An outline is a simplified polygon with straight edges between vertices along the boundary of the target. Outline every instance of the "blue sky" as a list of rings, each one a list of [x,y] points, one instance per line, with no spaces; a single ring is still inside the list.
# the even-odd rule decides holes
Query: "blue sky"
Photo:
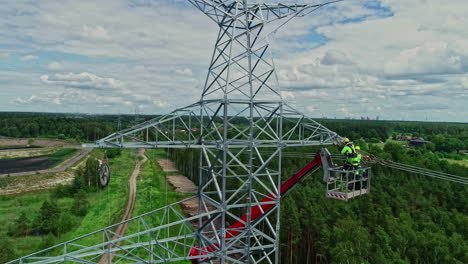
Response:
[[[101,113],[132,113],[136,110],[146,114],[165,113],[199,99],[217,30],[216,25],[185,0],[155,0],[49,1],[8,0],[0,6],[0,111],[35,111]],[[284,98],[298,109],[314,117],[343,117],[378,116],[382,119],[450,121],[468,122],[468,42],[467,16],[468,2],[464,0],[443,1],[439,0],[349,0],[322,9],[303,18],[294,19],[273,37],[272,48],[277,68],[278,85]],[[299,3],[317,1],[298,0]]]

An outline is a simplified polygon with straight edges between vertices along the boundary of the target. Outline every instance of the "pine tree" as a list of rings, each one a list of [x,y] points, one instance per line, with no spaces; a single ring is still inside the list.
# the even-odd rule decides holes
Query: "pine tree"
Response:
[[[99,185],[99,163],[97,160],[93,159],[89,159],[86,161],[86,165],[84,169],[84,177],[85,177],[88,188],[94,188]]]
[[[45,200],[40,209],[38,217],[36,222],[39,224],[39,231],[42,233],[49,233],[51,232],[57,234],[57,225],[60,215],[60,210],[57,204],[54,200],[48,200],[50,199],[46,200]]]
[[[0,238],[0,263],[5,263],[16,258],[16,254],[14,249],[14,245],[10,239],[9,239],[5,236],[1,237]]]
[[[80,190],[79,192],[75,194],[73,203],[71,209],[72,214],[76,215],[77,216],[85,216],[88,210],[88,206],[89,204],[87,200],[86,193],[84,190]]]
[[[25,211],[23,211],[19,214],[21,215],[15,220],[15,235],[20,236],[25,236],[29,234],[30,228],[30,221],[28,217],[27,216]]]

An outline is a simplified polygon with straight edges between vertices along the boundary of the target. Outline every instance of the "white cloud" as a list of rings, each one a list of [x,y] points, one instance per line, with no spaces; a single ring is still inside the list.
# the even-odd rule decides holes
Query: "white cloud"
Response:
[[[341,2],[333,7],[328,7],[303,18],[297,18],[279,30],[271,40],[276,47],[271,50],[276,56],[277,73],[283,97],[294,103],[296,107],[317,116],[379,115],[383,118],[398,118],[402,116],[419,118],[416,108],[403,108],[417,101],[427,101],[429,105],[450,105],[446,112],[465,113],[468,84],[468,15],[468,2],[464,0],[443,1],[439,0],[360,0]],[[188,104],[199,98],[217,31],[216,25],[186,1],[142,1],[138,3],[112,0],[92,1],[40,1],[33,5],[21,0],[5,3],[0,9],[0,43],[11,48],[0,48],[0,53],[21,54],[38,54],[50,52],[63,52],[72,56],[53,57],[56,62],[47,62],[48,71],[63,73],[44,75],[34,83],[30,79],[6,78],[10,87],[25,87],[20,98],[32,101],[44,98],[53,91],[81,91],[87,100],[83,101],[86,107],[94,109],[88,98],[109,98],[105,103],[99,104],[115,110],[122,106],[130,108],[147,106],[148,112],[161,113]],[[467,114],[447,117],[440,111],[439,117],[465,121]],[[10,101],[19,96],[2,93],[0,97]],[[68,93],[59,98],[61,102],[75,95]],[[23,15],[19,16],[10,10],[19,10]],[[385,8],[366,8],[380,5]],[[44,28],[48,28],[48,34],[43,33]],[[64,69],[71,73],[63,74]]]
[[[80,105],[84,102],[88,102],[94,104],[106,105],[119,104],[125,104],[129,105],[132,102],[126,101],[123,97],[117,96],[106,96],[101,97],[97,95],[95,91],[84,90],[64,89],[60,90],[56,91],[45,92],[25,98],[18,97],[13,100],[12,99],[12,103],[20,105],[29,105],[46,104],[62,105],[65,107],[73,105]]]
[[[25,61],[37,60],[38,58],[37,56],[31,55],[28,55],[21,57],[20,60]]]
[[[468,77],[464,77],[466,78],[461,78],[461,84],[464,89],[468,89]]]
[[[463,79],[468,77],[468,51],[467,44],[468,28],[464,27],[468,22],[467,17],[462,10],[467,10],[468,2],[459,0],[449,2],[434,0],[429,4],[416,1],[388,0],[381,3],[395,14],[390,17],[375,17],[354,23],[335,24],[320,27],[316,30],[330,40],[321,47],[299,52],[291,56],[283,56],[278,60],[280,85],[294,95],[293,99],[300,108],[307,108],[311,102],[319,104],[322,112],[340,116],[339,112],[359,115],[376,114],[389,118],[399,118],[402,114],[420,118],[414,111],[419,107],[405,108],[417,101],[427,101],[429,105],[448,105],[451,111],[455,109],[466,113],[466,107],[463,107],[466,91]],[[331,97],[320,97],[319,92],[325,90],[330,91]],[[442,111],[438,115],[439,120],[447,118]],[[337,102],[345,102],[345,106],[336,106]],[[459,120],[467,120],[465,118],[450,116]],[[316,98],[322,99],[316,103]],[[309,96],[306,91],[311,91]]]
[[[31,6],[26,0],[20,0],[3,5],[6,10],[0,18],[0,40],[5,41],[18,42],[18,35],[29,37],[28,46],[38,46],[42,49],[89,56],[100,56],[151,61],[157,60],[161,63],[174,64],[186,63],[188,60],[197,64],[204,62],[209,55],[211,47],[211,40],[216,36],[216,25],[200,12],[184,1],[181,9],[181,3],[175,3],[171,1],[165,1],[161,4],[144,6],[130,4],[126,1],[104,0],[98,2],[92,1],[43,1]],[[20,16],[8,10],[27,10],[28,15]],[[14,31],[6,25],[15,25]],[[47,34],[44,34],[44,28],[47,28]]]
[[[184,68],[182,69],[176,69],[175,72],[176,74],[183,75],[192,76],[193,74],[192,70],[188,68]]]
[[[48,64],[47,69],[50,71],[60,71],[64,70],[64,66],[59,62],[53,61]]]
[[[332,50],[328,50],[321,60],[321,63],[327,65],[334,65],[336,64],[349,65],[353,64],[351,60],[349,59],[347,55],[340,51]]]
[[[31,97],[24,99],[19,97],[14,99],[12,102],[15,104],[27,104],[25,105],[32,104],[44,104],[42,103],[50,104],[54,104],[58,105],[62,103],[61,102],[60,97],[55,94],[43,94],[39,95],[31,95]]]
[[[125,85],[122,81],[111,78],[104,78],[88,72],[85,72],[77,74],[72,73],[64,74],[42,75],[40,78],[43,83],[50,84],[60,85],[69,88],[74,88],[88,90],[118,89],[123,89]]]
[[[384,70],[386,74],[393,75],[429,74],[443,74],[450,73],[455,74],[463,73],[468,70],[468,41],[464,40],[459,40],[451,43],[441,41],[427,42],[420,46],[409,49],[403,50],[395,57],[390,59],[385,65]]]
[[[49,101],[42,97],[37,97],[39,96],[32,95],[32,96],[26,99],[18,98],[14,99],[12,102],[16,104],[25,104],[38,103],[49,102]]]
[[[80,35],[84,40],[101,41],[107,41],[111,40],[111,38],[108,31],[102,27],[101,26],[97,26],[93,27],[93,26],[84,25],[80,33]]]

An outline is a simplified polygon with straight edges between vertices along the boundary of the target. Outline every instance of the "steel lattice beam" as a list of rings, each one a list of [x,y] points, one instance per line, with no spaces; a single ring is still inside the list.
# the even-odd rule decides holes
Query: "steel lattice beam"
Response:
[[[153,148],[218,148],[223,141],[224,124],[231,133],[227,136],[226,141],[233,148],[241,148],[249,143],[250,123],[248,113],[251,109],[255,115],[251,123],[256,146],[261,147],[329,145],[336,143],[340,138],[337,134],[297,111],[282,101],[275,102],[269,101],[256,101],[252,103],[238,100],[212,100],[200,102],[177,110],[171,113],[138,125],[129,129],[117,132],[100,140],[95,144],[85,144],[84,147],[96,147]],[[224,111],[228,113],[225,125],[223,115]]]

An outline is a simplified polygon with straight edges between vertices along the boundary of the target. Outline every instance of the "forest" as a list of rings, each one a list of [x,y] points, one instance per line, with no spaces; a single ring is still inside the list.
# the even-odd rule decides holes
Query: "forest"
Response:
[[[457,184],[410,174],[377,166],[372,166],[373,173],[371,194],[346,203],[325,198],[323,186],[317,177],[309,181],[301,188],[297,189],[284,199],[282,210],[282,222],[281,236],[282,242],[283,263],[467,263],[468,259],[468,218],[467,214],[468,188]],[[371,145],[370,152],[384,158],[395,157],[400,162],[461,175],[468,175],[468,168],[450,164],[446,161],[441,161],[432,153],[428,153],[424,150],[408,150],[399,145],[388,143],[382,149]],[[285,171],[285,175],[291,175],[301,165],[296,161],[289,161]]]
[[[325,198],[325,186],[321,181],[322,173],[316,173],[284,198],[281,208],[281,249],[282,263],[464,263],[468,263],[468,187],[458,184],[411,174],[374,165],[371,194],[346,202]],[[438,158],[437,154],[428,151],[424,148],[418,149],[406,149],[401,144],[387,143],[383,149],[376,145],[366,145],[366,150],[380,157],[404,163],[463,176],[468,175],[468,167],[449,163]],[[177,150],[170,154],[180,169],[196,178],[196,167],[191,162],[197,162],[197,155],[192,150]],[[308,159],[285,159],[283,163],[283,179],[289,177],[307,163]]]
[[[466,186],[373,165],[373,174],[371,194],[346,202],[326,198],[321,172],[316,173],[284,198],[281,208],[281,263],[440,263],[468,263],[468,187]],[[341,131],[342,135],[350,134],[357,144],[366,152],[381,158],[411,165],[461,176],[468,176],[468,166],[449,162],[455,160],[468,160],[460,151],[465,148],[468,137],[468,130],[466,124],[441,124],[425,123],[377,122],[334,120],[327,124],[331,130]],[[177,150],[169,152],[171,159],[176,160],[177,167],[196,182],[197,176],[198,152],[191,150]],[[285,159],[282,165],[282,173],[284,181],[310,161],[306,159]],[[434,141],[420,147],[410,148],[405,143],[391,140],[398,135],[423,136]],[[309,154],[319,150],[311,148],[297,148],[284,150]],[[447,148],[447,142],[451,140],[458,142],[453,146]],[[382,135],[378,140],[372,131]],[[330,149],[336,153],[339,149]]]
[[[110,134],[119,129],[124,129],[156,117],[156,115],[101,115],[34,113],[18,113],[0,112],[0,136],[22,138],[46,137],[68,139],[84,142],[94,141]],[[443,123],[390,121],[358,120],[315,119],[320,123],[333,131],[353,139],[361,138],[370,143],[385,142],[388,138],[400,135],[408,135],[422,137],[431,142],[428,147],[434,147],[434,150],[448,153],[468,148],[468,124],[460,123]],[[243,120],[234,120],[231,122],[246,122]]]
[[[24,113],[9,113],[5,112],[0,114],[0,136],[20,138],[48,138],[69,139],[81,142],[85,142],[94,141],[108,135],[117,130],[118,127],[125,128],[155,117],[154,116],[112,115],[102,115],[94,116],[78,114]]]
[[[296,263],[393,263],[468,263],[468,187],[458,184],[411,174],[373,165],[372,188],[370,194],[345,202],[326,198],[320,171],[307,178],[302,185],[290,192],[282,201],[281,238],[281,263],[289,264]],[[349,137],[366,152],[385,159],[457,175],[468,177],[468,142],[468,124],[388,121],[335,120],[323,119],[317,121],[341,135]],[[110,134],[119,128],[125,128],[156,116],[100,116],[24,113],[0,113],[0,136],[11,137],[46,137],[70,139],[82,142],[93,141]],[[89,164],[78,175],[72,185],[56,187],[50,195],[51,199],[43,203],[33,218],[22,215],[12,221],[8,231],[11,236],[35,236],[46,235],[54,237],[73,228],[75,224],[67,226],[67,219],[58,212],[54,199],[68,199],[66,210],[70,212],[71,219],[76,219],[86,213],[90,199],[85,198],[93,191],[92,174],[88,170],[97,164]],[[175,150],[168,154],[176,163],[180,171],[197,182],[197,166],[198,152],[191,150]],[[284,180],[308,163],[308,159],[285,159],[282,164],[282,173]],[[428,142],[422,146],[409,148],[407,143],[394,140],[401,135],[415,137],[422,137]],[[318,150],[313,148],[298,148],[283,150],[310,154]],[[1,250],[11,249],[11,245],[6,246],[7,240],[2,240],[4,247],[0,244],[0,255],[9,253]],[[53,223],[43,216],[57,214]],[[31,222],[40,223],[32,227]],[[330,149],[336,153],[339,149]],[[120,152],[111,155],[119,156]]]

